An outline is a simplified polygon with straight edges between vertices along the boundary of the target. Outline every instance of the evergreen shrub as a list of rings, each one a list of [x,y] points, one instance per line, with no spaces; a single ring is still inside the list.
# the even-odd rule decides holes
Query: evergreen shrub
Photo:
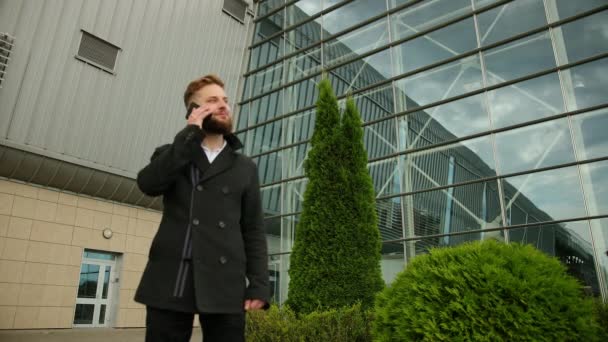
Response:
[[[592,300],[583,296],[581,284],[567,273],[565,268],[557,259],[549,257],[530,245],[510,244],[490,240],[482,242],[467,243],[456,247],[432,249],[429,254],[418,256],[396,278],[392,284],[377,296],[373,333],[376,341],[595,341],[600,339],[599,328],[594,315]]]

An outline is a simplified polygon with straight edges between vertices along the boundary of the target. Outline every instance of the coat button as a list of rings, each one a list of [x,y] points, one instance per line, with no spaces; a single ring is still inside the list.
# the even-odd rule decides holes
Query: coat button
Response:
[[[221,221],[220,220],[218,224],[219,228],[225,228],[226,226],[225,222]]]
[[[197,185],[196,188],[197,191],[203,191],[203,186],[201,185]]]
[[[223,256],[222,255],[219,259],[219,262],[222,264],[226,264],[227,262],[227,258]]]
[[[221,191],[222,191],[223,194],[228,194],[229,192],[229,191],[228,187],[224,186]]]
[[[196,227],[199,223],[199,220],[196,218],[194,218],[192,222]]]

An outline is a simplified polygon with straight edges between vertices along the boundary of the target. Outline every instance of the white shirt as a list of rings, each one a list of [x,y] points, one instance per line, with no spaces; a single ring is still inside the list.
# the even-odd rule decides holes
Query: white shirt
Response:
[[[216,157],[220,154],[227,144],[226,140],[224,140],[223,144],[219,149],[213,150],[209,149],[207,146],[203,145],[202,146],[203,149],[205,153],[210,164],[213,162]]]

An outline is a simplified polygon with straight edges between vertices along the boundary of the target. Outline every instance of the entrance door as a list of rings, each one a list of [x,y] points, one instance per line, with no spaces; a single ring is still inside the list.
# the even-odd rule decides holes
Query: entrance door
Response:
[[[81,267],[79,283],[74,319],[73,323],[74,327],[100,327],[109,326],[112,303],[112,298],[116,276],[116,255],[110,253],[106,253],[94,251],[85,251]]]

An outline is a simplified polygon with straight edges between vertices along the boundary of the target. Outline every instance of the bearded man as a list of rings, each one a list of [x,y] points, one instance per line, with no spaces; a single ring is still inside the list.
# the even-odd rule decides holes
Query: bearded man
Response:
[[[161,223],[151,245],[147,264],[135,296],[136,301],[146,305],[146,341],[190,341],[194,315],[198,313],[205,342],[224,341],[244,341],[245,311],[267,308],[270,294],[267,260],[267,251],[260,197],[257,168],[251,159],[237,152],[243,145],[232,132],[232,119],[223,81],[215,75],[207,75],[191,82],[184,93],[184,104],[188,109],[187,126],[176,135],[173,143],[158,147],[152,155],[150,163],[138,173],[137,183],[141,191],[151,196],[162,195],[164,208]]]

